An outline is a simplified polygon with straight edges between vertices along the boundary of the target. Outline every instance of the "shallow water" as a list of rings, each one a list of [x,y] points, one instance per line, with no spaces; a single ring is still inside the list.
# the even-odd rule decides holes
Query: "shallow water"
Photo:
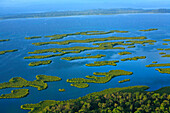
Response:
[[[162,63],[169,62],[169,58],[162,58],[159,54],[160,51],[156,50],[156,48],[168,48],[170,45],[162,45],[163,41],[161,39],[170,38],[170,14],[132,14],[128,15],[94,16],[61,17],[63,18],[47,18],[33,19],[1,20],[0,23],[0,39],[11,39],[11,41],[5,42],[0,42],[0,51],[5,50],[15,49],[19,49],[19,51],[11,53],[7,53],[3,55],[0,55],[0,82],[6,82],[13,77],[22,77],[29,81],[34,80],[36,75],[42,74],[56,76],[61,77],[62,81],[48,83],[49,87],[45,90],[39,91],[35,88],[29,87],[27,88],[30,89],[30,93],[27,97],[19,99],[0,99],[0,108],[2,113],[25,113],[29,111],[20,109],[20,105],[28,103],[37,103],[43,100],[64,100],[77,98],[93,92],[100,91],[108,88],[123,87],[138,85],[146,85],[150,87],[149,91],[155,90],[165,86],[170,86],[170,76],[167,74],[162,74],[157,71],[155,71],[155,67],[151,68],[147,68],[144,66],[153,62],[151,61],[158,61],[158,63]],[[37,42],[42,42],[49,41],[49,38],[44,38],[32,40],[25,40],[24,37],[29,36],[41,36],[66,33],[71,33],[83,31],[89,31],[93,30],[99,30],[103,31],[116,30],[126,30],[131,32],[122,34],[118,33],[114,33],[105,35],[97,36],[71,36],[59,40],[81,39],[92,38],[96,38],[112,36],[145,36],[149,39],[157,40],[157,42],[153,45],[146,44],[146,46],[139,45],[137,44],[135,48],[127,48],[126,50],[132,52],[132,55],[121,56],[117,53],[125,50],[93,50],[86,51],[76,54],[67,54],[63,57],[70,56],[84,56],[89,53],[92,55],[101,54],[107,55],[106,57],[98,59],[87,59],[71,61],[67,61],[59,59],[64,56],[49,58],[54,62],[51,64],[46,66],[30,67],[27,64],[33,61],[38,61],[38,59],[22,59],[26,56],[28,56],[27,52],[30,52],[39,49],[51,48],[64,47],[83,46],[87,46],[92,47],[91,43],[74,43],[67,45],[55,45],[35,46],[30,43]],[[90,83],[90,87],[83,89],[72,87],[66,81],[67,79],[84,77],[87,75],[91,75],[95,72],[107,72],[115,69],[120,69],[133,72],[133,75],[121,76],[114,78],[107,83],[103,84],[96,84]],[[134,61],[130,61],[120,62],[115,66],[87,67],[84,65],[87,63],[91,63],[95,61],[110,60],[119,60],[123,58],[131,57],[134,56],[146,56],[147,58],[142,60]],[[146,32],[140,32],[137,30],[143,29],[147,29],[149,28],[158,28],[158,31]],[[16,88],[9,88],[0,90],[0,94],[10,93],[11,90]],[[125,79],[131,79],[131,81],[120,84],[118,81]],[[64,92],[60,92],[57,90],[61,88],[65,88],[67,90]],[[170,54],[169,50],[165,52]]]

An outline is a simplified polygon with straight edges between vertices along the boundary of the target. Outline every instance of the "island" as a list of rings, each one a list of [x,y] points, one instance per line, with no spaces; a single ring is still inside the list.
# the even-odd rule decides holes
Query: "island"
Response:
[[[117,64],[116,63],[120,62],[117,60],[113,60],[115,61],[96,61],[93,63],[86,64],[86,66],[102,66],[109,65],[116,66]]]
[[[159,67],[170,66],[170,63],[163,63],[161,64],[151,64],[145,66],[147,67]]]
[[[120,52],[117,54],[122,55],[133,54],[131,52],[123,51],[125,52]]]
[[[68,61],[80,59],[94,58],[101,58],[106,56],[107,55],[98,54],[94,56],[86,56],[84,57],[80,56],[70,57],[66,57],[60,58],[63,60],[68,60]]]
[[[158,72],[163,73],[170,74],[170,68],[157,68],[154,70],[160,71]]]
[[[168,100],[169,98],[170,91],[170,87],[165,87],[158,90],[152,92],[146,91],[149,87],[145,86],[128,86],[130,87],[118,88],[113,88],[102,90],[104,91],[96,92],[92,93],[82,97],[76,98],[78,99],[73,99],[65,101],[46,100],[39,103],[33,104],[25,104],[21,106],[21,109],[27,110],[31,110],[30,113],[45,112],[92,112],[96,113],[101,112],[107,113],[105,112],[122,113],[131,112],[135,113],[146,112],[169,112],[169,107],[170,105]],[[151,104],[145,104],[149,102]],[[162,110],[162,105],[164,105],[164,106]]]
[[[160,55],[167,54],[165,52],[161,52],[159,53]]]
[[[59,89],[60,92],[65,92],[65,89]]]
[[[157,61],[153,61],[152,63],[157,63]]]
[[[77,78],[67,79],[67,82],[72,83],[105,83],[109,82],[112,78],[123,75],[131,75],[134,73],[132,72],[121,70],[111,70],[108,72],[94,72],[93,74],[94,76],[89,75],[85,77],[87,78],[86,79],[82,78]],[[100,76],[104,76],[105,77],[100,77]]]
[[[36,80],[32,81],[28,81],[23,78],[19,77],[15,77],[9,80],[9,82],[1,83],[0,84],[0,89],[12,88],[16,88],[29,87],[34,87],[38,89],[39,90],[43,90],[47,88],[48,86],[46,82],[59,81],[61,80],[61,78],[54,76],[41,75],[37,75],[36,78]]]
[[[168,45],[168,43],[162,43],[162,45]]]
[[[163,41],[170,41],[170,39],[163,39]]]
[[[12,90],[10,94],[2,94],[0,97],[0,99],[4,99],[15,98],[21,98],[26,97],[29,93],[29,89],[15,89],[17,90]]]
[[[10,41],[10,39],[2,39],[4,40],[0,40],[0,42]]]
[[[89,87],[89,84],[85,83],[74,83],[70,85],[78,88],[85,88]]]
[[[30,37],[25,37],[25,39],[32,39],[43,38],[40,36],[34,36]]]
[[[50,64],[52,63],[52,60],[46,60],[42,61],[38,61],[29,63],[29,66],[37,66]]]
[[[91,38],[83,40],[73,40],[59,41],[45,42],[32,43],[33,45],[38,46],[46,45],[51,44],[66,45],[72,43],[87,43],[101,41],[117,40],[121,40],[134,39],[145,39],[147,38],[142,36],[140,37],[113,37],[99,38]],[[148,40],[146,41],[141,41],[144,43],[153,42],[153,40]]]
[[[144,59],[147,57],[145,56],[135,56],[137,57],[127,58],[121,59],[121,61],[133,60]]]
[[[12,49],[14,50],[10,50],[0,51],[0,55],[2,55],[6,53],[18,51],[18,49]]]
[[[140,30],[138,31],[144,31],[145,32],[150,31],[159,30],[156,28],[150,28],[152,29]]]
[[[161,57],[170,57],[170,54],[166,54],[168,55],[164,55]]]
[[[137,46],[128,46],[128,48],[135,48]]]
[[[119,82],[119,83],[123,83],[131,80],[129,79],[125,79],[120,81]]]

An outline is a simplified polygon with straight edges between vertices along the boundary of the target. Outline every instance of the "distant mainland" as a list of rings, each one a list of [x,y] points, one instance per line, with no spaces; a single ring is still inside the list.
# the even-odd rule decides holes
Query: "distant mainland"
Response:
[[[127,14],[144,13],[154,14],[159,13],[170,13],[170,9],[141,9],[125,8],[116,8],[114,9],[94,9],[90,10],[76,11],[63,11],[49,12],[33,13],[18,14],[12,15],[1,16],[0,19],[0,20],[9,19],[27,18],[34,18],[51,17],[59,17],[74,16],[91,15],[106,15],[123,14]]]

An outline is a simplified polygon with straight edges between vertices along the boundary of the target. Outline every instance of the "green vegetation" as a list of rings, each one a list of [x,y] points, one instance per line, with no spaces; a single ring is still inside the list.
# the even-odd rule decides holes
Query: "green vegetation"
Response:
[[[170,68],[158,68],[154,69],[157,70],[161,73],[165,73],[170,74]]]
[[[38,46],[52,44],[64,45],[72,43],[87,43],[99,41],[103,41],[114,40],[120,40],[135,39],[146,39],[146,37],[108,37],[106,38],[93,38],[82,40],[71,40],[61,41],[57,42],[59,41],[51,42],[45,42],[31,43],[34,45]]]
[[[116,113],[124,113],[129,112],[127,113],[133,112],[131,113],[150,112],[148,113],[155,112],[162,113],[167,111],[167,113],[168,113],[169,107],[169,101],[170,87],[160,88],[162,89],[157,90],[154,92],[150,92],[144,91],[150,87],[144,86],[132,86],[130,87],[118,88],[114,88],[106,89],[102,91],[89,94],[83,97],[80,97],[76,99],[73,99],[65,101],[57,101],[51,100],[41,101],[40,103],[34,104],[26,104],[21,106],[21,108],[27,110],[31,110],[30,113],[45,112],[79,112],[89,112],[100,113],[102,112],[107,113],[111,112]],[[162,94],[165,93],[167,94]]]
[[[119,83],[123,83],[131,80],[129,79],[125,79],[120,81],[119,82]]]
[[[128,48],[135,48],[137,46],[128,46]]]
[[[170,50],[170,48],[162,49],[164,48],[159,48],[156,50]]]
[[[170,66],[170,63],[164,63],[162,64],[154,64],[146,65],[146,67],[159,67]]]
[[[34,39],[41,38],[41,36],[34,36],[30,37],[25,37],[25,39]]]
[[[44,65],[51,64],[53,62],[50,60],[43,60],[45,61],[41,61],[33,62],[29,63],[29,66],[35,66]]]
[[[74,83],[70,85],[78,88],[85,88],[89,87],[89,84],[85,83]]]
[[[170,54],[166,54],[168,55],[164,55],[161,57],[170,57]]]
[[[60,92],[64,92],[66,90],[64,89],[59,89]]]
[[[67,79],[67,82],[74,83],[105,83],[109,82],[112,78],[123,75],[131,75],[134,73],[122,70],[112,70],[108,72],[102,72],[104,73],[100,72],[96,72],[92,73],[95,75],[93,76],[89,76],[89,75],[85,77],[88,79],[81,78],[77,78]],[[102,75],[105,77],[98,77]]]
[[[136,57],[129,58],[121,59],[121,61],[133,60],[144,59],[147,57],[145,56],[138,56]]]
[[[162,48],[157,48],[157,50],[165,50]]]
[[[25,97],[29,94],[29,90],[27,89],[15,89],[17,90],[12,90],[10,94],[2,94],[0,97],[0,99],[15,98],[21,98]]]
[[[73,57],[66,57],[60,58],[63,60],[68,60],[68,61],[80,59],[94,58],[99,58],[104,57],[107,55],[98,54],[94,56],[87,56],[83,57],[79,56]]]
[[[37,80],[32,81],[28,81],[20,77],[16,77],[9,80],[9,82],[1,83],[0,84],[0,89],[11,88],[15,88],[30,87],[34,87],[38,89],[38,90],[42,90],[47,88],[48,84],[44,82],[60,81],[61,79],[61,78],[54,76],[38,75],[36,76]]]
[[[0,55],[10,52],[14,52],[19,50],[15,49],[14,50],[10,50],[0,51]]]
[[[129,40],[131,41],[127,41],[125,42],[129,42],[133,44],[143,44],[148,43],[152,45],[153,45],[154,42],[156,42],[156,40],[145,40],[141,41],[135,40]]]
[[[128,31],[123,31],[115,30],[111,30],[107,32],[101,31],[92,31],[78,32],[74,33],[62,34],[53,35],[49,36],[44,36],[46,37],[50,37],[51,39],[49,40],[54,40],[61,39],[68,36],[79,35],[100,35],[112,33],[118,32],[116,33],[128,33]]]
[[[170,41],[170,39],[163,39],[163,41]]]
[[[0,42],[10,41],[10,39],[2,39],[4,40],[0,40]]]
[[[152,63],[157,63],[157,61],[153,61]]]
[[[123,47],[114,47],[110,46],[100,47],[87,47],[78,46],[74,47],[62,48],[52,48],[48,49],[36,50],[33,52],[29,52],[29,54],[37,54],[44,53],[53,52],[54,53],[59,52],[63,53],[64,56],[64,54],[73,53],[79,53],[83,51],[90,50],[99,50],[114,49],[126,49]]]
[[[120,55],[124,55],[131,54],[133,53],[125,51],[123,52],[117,53]]]
[[[109,65],[116,66],[117,64],[116,63],[120,62],[117,60],[114,61],[95,61],[94,63],[86,64],[86,66],[100,66]]]
[[[167,54],[165,52],[162,52],[158,53],[162,55],[163,54]]]
[[[163,43],[163,45],[168,45],[168,43]]]
[[[159,29],[154,28],[152,29],[140,30],[138,31],[144,31],[144,32],[148,31],[152,31],[157,30]]]

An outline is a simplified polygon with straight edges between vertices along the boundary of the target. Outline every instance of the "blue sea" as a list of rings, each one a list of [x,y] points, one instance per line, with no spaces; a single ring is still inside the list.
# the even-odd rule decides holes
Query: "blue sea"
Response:
[[[11,39],[7,42],[0,42],[0,51],[14,49],[18,49],[19,51],[11,53],[7,53],[3,55],[0,55],[0,83],[7,82],[14,77],[22,77],[27,80],[31,81],[36,79],[36,75],[44,74],[47,75],[62,77],[62,81],[52,82],[48,82],[48,88],[39,92],[36,88],[30,87],[26,87],[30,90],[30,94],[27,97],[19,99],[0,99],[0,107],[1,113],[26,113],[29,111],[20,109],[21,105],[29,103],[38,103],[44,100],[62,100],[75,99],[84,96],[89,93],[101,91],[105,89],[119,87],[123,87],[139,85],[145,85],[150,87],[149,91],[153,91],[166,86],[170,86],[170,74],[162,74],[155,70],[155,67],[148,68],[144,66],[150,64],[154,61],[158,61],[158,63],[169,63],[170,59],[161,57],[158,53],[164,51],[158,51],[157,48],[169,48],[169,45],[162,45],[163,42],[162,39],[170,38],[170,14],[124,14],[120,15],[94,16],[80,16],[68,17],[48,18],[26,19],[22,19],[0,20],[0,39]],[[38,42],[43,42],[50,41],[49,38],[44,38],[29,40],[24,39],[24,37],[33,36],[42,36],[58,34],[72,33],[84,31],[92,31],[94,30],[102,31],[117,30],[122,30],[129,31],[129,33],[113,33],[104,35],[82,36],[79,35],[75,36],[71,36],[60,39],[57,41],[69,40],[74,39],[81,40],[89,38],[101,38],[111,36],[122,36],[126,37],[131,36],[145,36],[149,39],[158,41],[153,45],[146,44],[146,46],[143,46],[137,43],[135,48],[127,48],[126,46],[126,50],[133,53],[130,55],[126,55],[122,56],[118,55],[118,53],[125,50],[90,50],[79,53],[67,54],[63,56],[48,58],[53,61],[52,64],[46,65],[45,66],[31,67],[28,66],[29,63],[35,61],[39,61],[39,59],[24,59],[25,56],[29,56],[28,52],[31,52],[35,50],[51,48],[61,48],[78,46],[82,46],[93,47],[92,43],[74,43],[67,45],[53,45],[35,46],[31,43]],[[133,72],[133,75],[120,76],[112,79],[109,83],[101,84],[90,83],[88,88],[80,89],[69,85],[71,84],[66,82],[67,79],[76,78],[85,78],[86,75],[93,75],[93,72],[107,72],[110,70],[114,70],[116,69],[120,69]],[[135,61],[131,61],[121,62],[117,63],[117,66],[112,66],[90,67],[85,66],[86,63],[93,63],[94,61],[113,60],[119,60],[123,58],[132,57],[134,56],[145,56],[148,58]],[[88,59],[69,61],[61,60],[61,57],[76,56],[86,56],[89,52],[91,55],[104,54],[107,56],[99,59]],[[0,89],[0,95],[10,93],[10,91],[17,88],[10,88],[6,89]],[[150,28],[158,28],[158,31],[145,32],[137,31],[143,29],[148,29]],[[121,84],[117,82],[124,79],[129,79],[132,81]],[[64,92],[59,92],[58,90],[63,88],[67,91]],[[167,54],[170,54],[170,52],[166,51]],[[53,54],[51,53],[44,53],[47,54]]]

